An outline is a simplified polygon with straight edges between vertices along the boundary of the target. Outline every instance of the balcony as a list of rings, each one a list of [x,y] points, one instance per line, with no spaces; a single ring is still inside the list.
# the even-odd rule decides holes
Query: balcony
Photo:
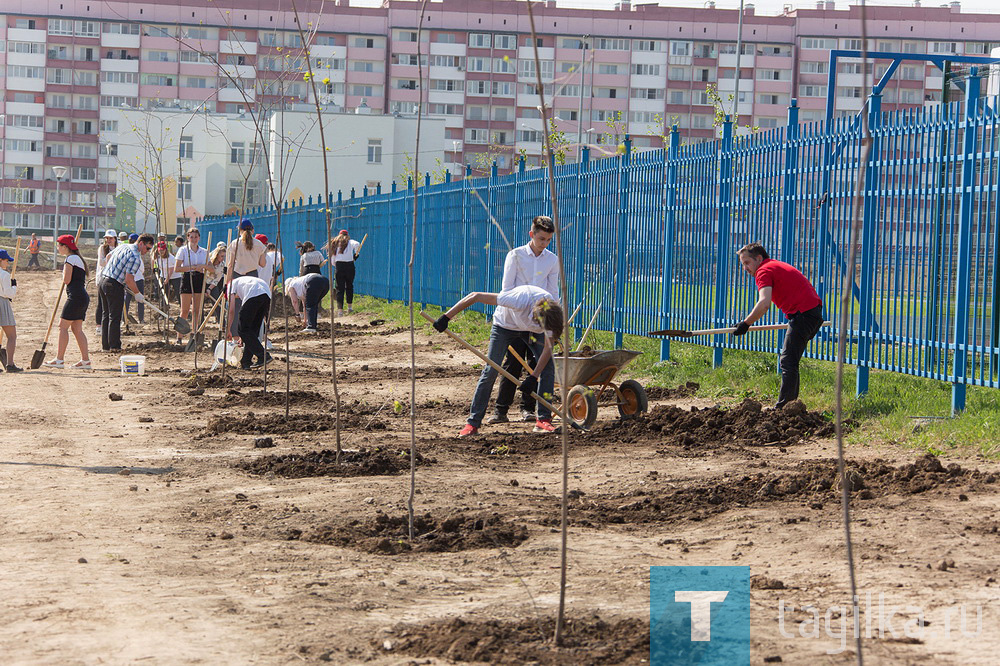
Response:
[[[139,69],[139,59],[128,60],[118,59],[109,59],[105,58],[100,61],[102,71],[110,71],[123,72],[138,73]]]
[[[257,42],[229,40],[219,40],[219,53],[226,54],[256,55],[257,51]]]
[[[47,39],[46,31],[37,29],[11,28],[7,28],[6,40],[11,41],[19,41],[38,42],[45,43]]]
[[[135,35],[103,33],[101,37],[101,46],[108,48],[140,48],[141,36],[137,34]]]

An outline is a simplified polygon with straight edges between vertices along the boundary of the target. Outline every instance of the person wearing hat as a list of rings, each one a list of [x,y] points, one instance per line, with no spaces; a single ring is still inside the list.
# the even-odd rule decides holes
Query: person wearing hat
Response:
[[[112,228],[105,231],[104,241],[98,250],[97,257],[97,264],[95,272],[95,281],[99,285],[109,255],[118,246],[118,236]],[[96,320],[97,326],[97,335],[101,336],[101,329],[102,315],[104,307],[101,291],[98,288],[97,293]]]
[[[92,369],[88,351],[88,341],[83,330],[83,325],[90,300],[86,290],[86,283],[88,271],[87,265],[80,253],[73,236],[67,234],[57,238],[57,252],[66,259],[63,268],[63,281],[67,298],[62,310],[61,315],[56,358],[43,363],[44,367],[61,369],[65,367],[64,356],[68,346],[70,329],[72,331],[80,350],[81,360],[74,364],[73,368]]]
[[[201,237],[199,229],[195,227],[190,227],[187,232],[187,243],[176,252],[176,269],[182,277],[181,292],[181,307],[180,316],[186,319],[191,316],[192,329],[198,331],[203,309],[203,294],[206,265],[208,261],[208,250],[200,247],[199,242]],[[178,333],[178,343],[182,338]]]
[[[129,242],[129,235],[127,232],[123,231],[118,233],[118,239],[119,243],[124,244]]]
[[[14,364],[14,356],[16,348],[16,322],[10,300],[16,295],[16,280],[12,278],[9,270],[14,259],[4,250],[0,250],[0,325],[7,337],[7,345],[6,372],[19,372],[23,370]]]
[[[230,243],[227,249],[226,260],[227,264],[226,277],[227,282],[243,276],[258,277],[260,269],[266,265],[266,246],[254,237],[254,229],[253,224],[249,219],[243,218],[238,226],[239,236]],[[239,322],[239,312],[242,300],[237,296],[230,300],[229,306],[233,313],[235,321]],[[235,328],[231,331],[234,336],[238,334]]]
[[[149,251],[155,241],[153,235],[145,234],[138,237],[136,244],[121,245],[111,252],[98,286],[104,298],[104,308],[102,322],[102,350],[107,351],[121,351],[121,323],[126,289],[130,292],[138,303],[144,303],[144,297],[135,282],[134,275],[142,265],[142,255]]]
[[[360,252],[360,244],[356,241],[351,239],[346,229],[342,229],[336,238],[332,239],[329,244],[329,259],[334,262],[336,287],[335,293],[338,307],[338,315],[344,315],[344,303],[346,295],[347,313],[354,311],[352,307],[354,294],[355,262]]]
[[[135,270],[133,276],[139,292],[144,294],[144,282],[145,267],[144,262],[140,259],[139,265]],[[137,318],[140,325],[144,323],[145,301],[136,299],[137,305]],[[123,317],[127,318],[130,305],[133,299],[131,294],[126,291]],[[135,244],[140,236],[135,233],[131,233],[128,237],[129,244]]]

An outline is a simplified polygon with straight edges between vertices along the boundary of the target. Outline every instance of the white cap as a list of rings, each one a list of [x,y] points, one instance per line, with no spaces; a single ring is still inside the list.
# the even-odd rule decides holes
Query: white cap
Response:
[[[107,229],[105,235],[105,237],[113,237],[117,238],[117,233],[112,229]]]

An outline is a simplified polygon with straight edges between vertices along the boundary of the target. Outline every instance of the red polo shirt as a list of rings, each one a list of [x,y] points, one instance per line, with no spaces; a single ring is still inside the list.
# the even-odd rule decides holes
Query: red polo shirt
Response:
[[[789,264],[774,259],[765,259],[754,275],[758,289],[772,287],[772,302],[787,316],[792,315],[812,309],[823,304],[814,287],[801,272]]]

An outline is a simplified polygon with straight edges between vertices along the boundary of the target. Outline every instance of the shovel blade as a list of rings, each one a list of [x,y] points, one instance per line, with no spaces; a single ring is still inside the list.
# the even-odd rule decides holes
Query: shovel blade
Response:
[[[176,332],[180,333],[181,335],[185,335],[191,333],[191,326],[189,322],[185,319],[180,317],[174,317],[171,321]]]
[[[39,350],[35,350],[32,356],[30,367],[32,369],[36,369],[40,368],[45,358],[45,352],[43,348]]]
[[[7,354],[5,348],[0,348],[0,363],[5,369],[7,365]]]

